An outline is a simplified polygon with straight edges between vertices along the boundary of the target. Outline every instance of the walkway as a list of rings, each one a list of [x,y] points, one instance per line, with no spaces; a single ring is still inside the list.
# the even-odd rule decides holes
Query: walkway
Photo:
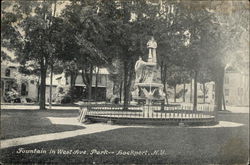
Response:
[[[59,140],[69,138],[75,137],[81,135],[85,135],[90,134],[107,131],[115,129],[128,127],[130,126],[124,126],[112,125],[104,124],[98,123],[100,124],[97,124],[81,125],[85,127],[85,129],[76,130],[72,131],[67,131],[63,132],[46,134],[30,136],[4,140],[1,141],[1,149],[15,146],[24,145],[42,142],[55,140]]]
[[[16,104],[18,105],[12,104],[13,105],[9,104],[1,104],[1,109],[8,110],[39,110],[39,106],[37,105],[33,105],[29,104],[31,105],[27,104],[29,105],[22,104],[24,105]],[[77,106],[67,106],[61,105],[59,106],[52,106],[52,110],[79,110],[79,107]],[[49,107],[50,106],[46,106],[47,109],[50,110]]]

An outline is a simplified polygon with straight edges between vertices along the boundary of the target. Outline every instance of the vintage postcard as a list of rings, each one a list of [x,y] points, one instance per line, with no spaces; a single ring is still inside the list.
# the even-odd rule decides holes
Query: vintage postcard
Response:
[[[1,2],[1,149],[0,164],[188,164],[192,165],[213,164],[249,164],[249,1],[245,0],[202,1],[180,0],[65,0],[43,0],[39,1],[5,0]]]

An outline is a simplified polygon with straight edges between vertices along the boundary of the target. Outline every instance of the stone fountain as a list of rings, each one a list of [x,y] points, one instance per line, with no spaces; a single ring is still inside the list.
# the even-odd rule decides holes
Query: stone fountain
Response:
[[[148,41],[147,46],[148,50],[149,48],[149,52],[147,61],[143,61],[141,57],[138,58],[140,59],[136,62],[135,66],[136,80],[135,78],[134,90],[132,93],[133,100],[139,103],[142,102],[146,103],[146,104],[150,105],[154,102],[159,101],[163,101],[164,99],[163,86],[161,83],[159,66],[158,68],[157,63],[157,59],[156,52],[157,44],[153,37]]]

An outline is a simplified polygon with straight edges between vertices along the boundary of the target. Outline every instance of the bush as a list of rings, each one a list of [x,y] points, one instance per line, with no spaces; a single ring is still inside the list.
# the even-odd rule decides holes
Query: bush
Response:
[[[69,99],[64,97],[68,96],[67,95],[69,88],[65,86],[58,86],[56,90],[56,94],[54,95],[56,95],[55,100],[56,103],[61,103],[68,102]]]
[[[15,102],[15,103],[19,101],[15,99],[17,99],[19,95],[19,94],[15,89],[11,89],[10,91],[6,92],[6,97],[5,98],[6,102]]]
[[[61,104],[68,104],[72,102],[72,100],[70,96],[67,95],[63,97],[61,101]]]
[[[30,98],[26,98],[27,103],[29,103],[36,102],[34,100]]]
[[[111,97],[110,102],[115,104],[119,104],[120,100],[121,99],[117,96],[115,95]]]

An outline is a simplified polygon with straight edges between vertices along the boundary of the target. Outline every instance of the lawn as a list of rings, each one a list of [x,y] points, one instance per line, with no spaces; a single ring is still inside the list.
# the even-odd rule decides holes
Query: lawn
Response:
[[[248,157],[248,128],[248,114],[220,114],[219,119],[226,121],[231,121],[245,124],[244,126],[227,128],[198,128],[170,127],[158,126],[154,128],[126,128],[82,136],[61,140],[59,140],[3,149],[1,152],[2,158],[1,156],[2,162],[15,163],[24,163],[39,162],[67,164],[71,164],[75,163],[80,164],[115,164],[119,163],[134,164],[211,164],[219,163],[226,164],[238,163],[236,164],[246,164]],[[24,148],[25,150],[42,149],[47,151],[46,154],[40,154],[16,153],[20,148]],[[69,152],[66,154],[58,154],[57,150],[61,150],[63,149]],[[118,150],[122,150],[124,154],[129,151],[131,155],[116,155],[118,153],[122,153]],[[140,151],[148,154],[145,155],[138,155],[139,152],[133,152],[136,151]],[[56,154],[48,154],[51,149],[55,150]],[[77,150],[83,153],[74,154]],[[90,153],[94,151],[94,155]],[[102,154],[99,153],[103,150]]]
[[[79,114],[75,111],[43,111],[19,110],[2,110],[1,113],[1,139],[9,139],[19,137],[23,137],[32,135],[36,135],[50,133],[60,132],[65,131],[69,131],[78,129],[82,129],[85,127],[70,125],[62,125],[52,124],[49,119],[45,118],[48,117],[75,117]]]

